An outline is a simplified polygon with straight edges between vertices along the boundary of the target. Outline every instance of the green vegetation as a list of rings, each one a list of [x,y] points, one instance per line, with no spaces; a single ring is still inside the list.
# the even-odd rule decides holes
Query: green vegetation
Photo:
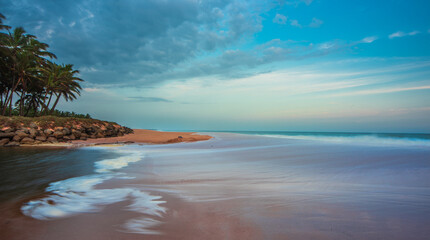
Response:
[[[17,128],[22,127],[30,127],[30,123],[34,123],[43,128],[66,127],[76,124],[103,124],[109,123],[107,124],[119,125],[114,122],[108,122],[95,119],[84,118],[68,117],[47,116],[35,117],[11,116],[13,117],[4,116],[0,116],[0,126],[7,127]]]
[[[33,116],[53,115],[58,116],[90,118],[88,114],[84,115],[59,111],[55,109],[61,97],[67,101],[72,101],[80,95],[81,88],[80,84],[83,80],[76,76],[80,71],[74,70],[72,64],[56,64],[50,60],[56,59],[56,55],[48,51],[48,45],[37,40],[36,36],[30,35],[21,27],[17,27],[12,30],[11,27],[3,24],[4,16],[0,13],[0,115],[7,116],[15,115],[20,116]]]

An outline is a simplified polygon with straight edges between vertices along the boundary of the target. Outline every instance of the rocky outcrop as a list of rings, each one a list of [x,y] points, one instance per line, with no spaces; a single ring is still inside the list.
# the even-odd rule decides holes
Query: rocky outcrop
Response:
[[[3,126],[0,130],[0,146],[10,146],[31,145],[45,143],[70,142],[74,140],[85,140],[89,138],[101,138],[122,136],[126,134],[133,133],[132,129],[112,123],[104,122],[91,123],[83,122],[76,122],[76,121],[63,127],[43,128],[36,123],[32,123],[26,127],[24,126],[17,127]]]

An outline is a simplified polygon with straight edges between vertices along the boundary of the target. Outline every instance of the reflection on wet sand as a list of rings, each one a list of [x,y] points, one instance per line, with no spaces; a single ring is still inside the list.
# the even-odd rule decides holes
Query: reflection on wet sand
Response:
[[[142,154],[137,161],[129,160],[126,165],[106,160],[95,162],[96,172],[102,176],[111,176],[84,193],[73,188],[68,190],[80,195],[80,201],[89,201],[99,208],[93,211],[84,210],[67,217],[61,217],[48,221],[34,219],[21,214],[20,207],[27,206],[28,201],[11,204],[15,208],[1,206],[5,213],[1,220],[0,229],[9,239],[321,239],[425,239],[429,235],[430,207],[430,149],[419,146],[372,146],[264,137],[217,133],[215,139],[205,142],[168,145],[130,146],[120,148],[123,154],[117,158]],[[107,199],[98,199],[90,194],[99,191],[129,191],[119,200],[103,203]],[[143,204],[136,206],[136,192],[159,198],[142,198]],[[52,197],[52,193],[30,199],[33,201]],[[105,151],[120,151],[116,148]],[[65,204],[74,204],[63,200]],[[157,207],[165,210],[156,211]]]

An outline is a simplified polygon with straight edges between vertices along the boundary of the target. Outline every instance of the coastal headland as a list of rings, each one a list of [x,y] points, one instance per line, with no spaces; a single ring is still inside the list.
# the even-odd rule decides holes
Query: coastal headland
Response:
[[[92,119],[65,118],[59,117],[48,116],[36,118],[14,117],[1,117],[0,122],[0,146],[10,147],[17,146],[73,146],[109,144],[124,144],[135,143],[162,144],[182,142],[190,142],[210,139],[210,136],[199,135],[189,132],[163,132],[151,130],[137,129],[134,130],[116,123]]]

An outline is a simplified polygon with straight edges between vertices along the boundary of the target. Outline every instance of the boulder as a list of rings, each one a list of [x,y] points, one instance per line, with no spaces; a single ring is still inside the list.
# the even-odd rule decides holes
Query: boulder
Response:
[[[62,131],[55,131],[53,134],[54,137],[58,139],[62,138],[64,135]]]
[[[71,130],[69,128],[65,127],[62,132],[63,132],[64,135],[70,135],[71,134]]]
[[[35,140],[36,138],[36,142],[37,141],[43,142],[47,140],[47,137],[43,135],[39,136],[36,136]]]
[[[34,143],[34,139],[30,138],[31,137],[27,137],[23,138],[20,142],[22,144],[33,144]]]
[[[12,141],[19,142],[21,142],[19,141],[25,137],[20,137],[19,135],[15,135],[12,139]]]
[[[36,129],[33,128],[29,130],[29,134],[31,138],[35,138],[37,136],[38,132]]]
[[[72,136],[73,134],[76,138],[80,138],[82,133],[80,132],[82,131],[76,130],[72,130]]]
[[[46,136],[52,135],[54,132],[52,129],[46,129],[42,132],[44,132]]]
[[[13,132],[7,132],[3,133],[0,133],[0,139],[7,138],[9,139],[15,136],[15,133]]]
[[[78,139],[83,140],[87,140],[87,137],[83,136],[82,136]]]
[[[15,129],[10,127],[5,127],[1,129],[2,132],[7,133],[15,132]]]
[[[19,142],[13,141],[11,142],[10,142],[3,146],[6,147],[15,147],[20,146]]]
[[[31,122],[29,126],[31,127],[29,128],[35,129],[39,128],[38,127],[36,123],[32,122],[32,124]]]
[[[3,146],[7,144],[7,142],[8,144],[10,140],[8,139],[10,138],[2,138],[4,139],[0,139],[0,146]]]
[[[15,132],[22,132],[26,134],[29,134],[29,129],[27,128],[22,128],[24,127],[21,128],[17,131]]]
[[[63,139],[66,141],[68,141],[72,139],[68,136],[64,136]]]
[[[47,140],[48,142],[52,143],[56,143],[59,141],[54,137],[48,137]]]
[[[97,137],[95,138],[104,138],[105,137],[103,133],[102,132],[98,132],[95,136]]]
[[[19,136],[21,139],[25,137],[29,137],[31,135],[27,134],[30,132],[28,130],[28,133],[24,131],[20,130],[15,132],[15,136]]]

